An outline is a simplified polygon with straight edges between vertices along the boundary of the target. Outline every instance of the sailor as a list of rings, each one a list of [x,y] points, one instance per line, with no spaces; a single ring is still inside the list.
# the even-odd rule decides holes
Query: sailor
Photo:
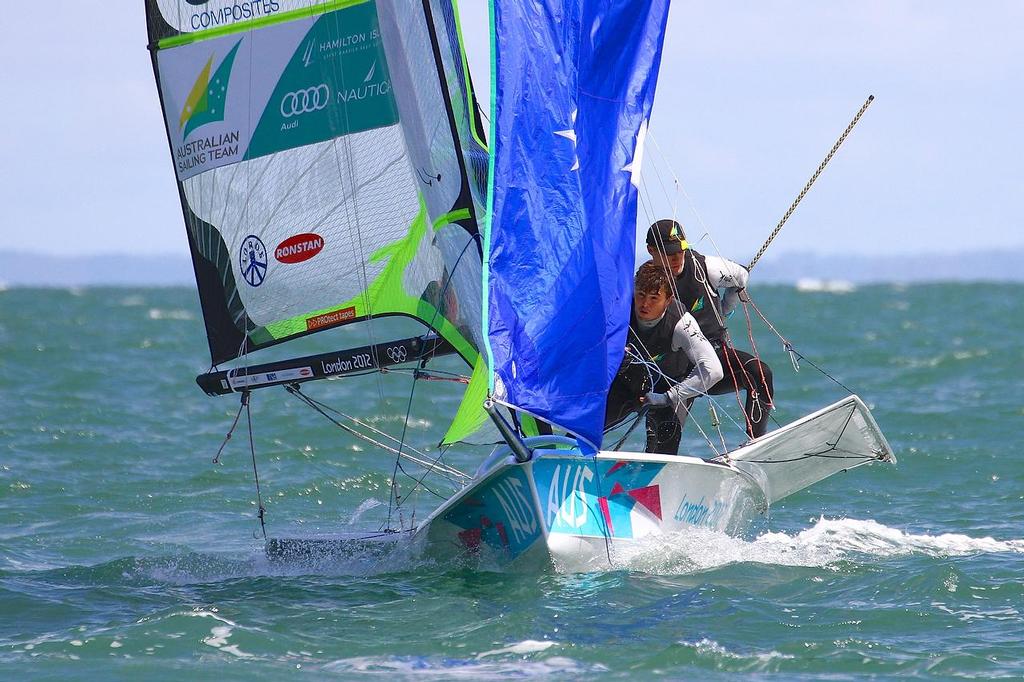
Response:
[[[672,304],[671,280],[664,268],[650,260],[639,268],[634,281],[634,298],[629,327],[629,342],[623,364],[610,389],[606,409],[606,427],[613,425],[644,404],[648,405],[646,451],[672,455],[677,454],[683,424],[687,415],[686,406],[696,397],[704,394],[723,377],[722,367],[713,347],[704,336],[693,316]]]
[[[674,220],[662,219],[650,226],[646,238],[647,248],[652,257],[674,276],[674,293],[679,306],[693,315],[704,335],[714,346],[725,375],[708,393],[715,395],[743,390],[747,393],[744,406],[747,433],[752,439],[763,435],[767,429],[774,394],[772,373],[768,365],[752,355],[731,346],[724,319],[736,306],[738,301],[749,301],[745,290],[749,273],[743,266],[725,258],[703,255],[688,246],[682,226]]]

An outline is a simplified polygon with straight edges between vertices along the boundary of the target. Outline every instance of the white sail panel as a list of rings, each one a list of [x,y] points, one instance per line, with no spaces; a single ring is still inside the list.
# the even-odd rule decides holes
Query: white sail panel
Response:
[[[182,196],[214,362],[299,335],[381,314],[407,314],[440,331],[472,363],[479,336],[480,264],[474,212],[442,70],[437,63],[438,38],[429,31],[428,8],[419,2],[384,0],[376,2],[329,3],[275,20],[206,34],[198,41],[169,41],[154,54],[168,134]]]

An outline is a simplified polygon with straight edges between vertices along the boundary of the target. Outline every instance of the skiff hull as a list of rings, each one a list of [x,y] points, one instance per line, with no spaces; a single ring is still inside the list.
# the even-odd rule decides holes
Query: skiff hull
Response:
[[[497,566],[513,563],[520,565],[552,564],[559,571],[579,571],[607,568],[617,545],[634,542],[651,535],[669,534],[697,526],[739,535],[767,510],[766,497],[754,478],[730,466],[693,458],[616,452],[585,456],[577,451],[536,449],[532,460],[521,464],[508,457],[438,509],[418,531],[429,555],[441,558],[459,557]]]
[[[655,535],[672,535],[698,527],[740,536],[753,527],[767,512],[769,504],[836,473],[874,461],[895,462],[892,452],[866,407],[856,396],[851,396],[714,460],[640,453],[602,452],[590,456],[566,447],[571,441],[561,438],[562,450],[543,437],[526,441],[533,451],[532,459],[519,464],[507,449],[499,450],[481,467],[472,483],[439,507],[414,534],[426,553],[441,560],[465,558],[486,566],[551,566],[560,571],[602,570],[614,565],[617,551]]]

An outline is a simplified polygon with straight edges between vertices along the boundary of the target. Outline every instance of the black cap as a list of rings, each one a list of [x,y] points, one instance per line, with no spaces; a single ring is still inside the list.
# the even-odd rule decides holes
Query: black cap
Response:
[[[652,224],[647,233],[646,242],[648,246],[668,255],[675,254],[685,250],[685,233],[683,228],[676,220],[666,219],[661,219]]]

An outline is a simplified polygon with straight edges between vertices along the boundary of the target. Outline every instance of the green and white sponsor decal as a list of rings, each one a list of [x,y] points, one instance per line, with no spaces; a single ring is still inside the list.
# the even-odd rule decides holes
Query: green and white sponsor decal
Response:
[[[375,4],[368,3],[325,15],[313,25],[281,75],[250,142],[246,158],[255,158],[286,149],[328,140],[339,136],[398,123],[397,109],[391,90],[391,83],[378,25]]]
[[[375,2],[366,2],[305,19],[272,24],[241,34],[234,33],[162,50],[157,54],[161,88],[178,177],[180,181],[211,169],[358,132],[394,125],[399,121],[387,61],[380,35]]]

